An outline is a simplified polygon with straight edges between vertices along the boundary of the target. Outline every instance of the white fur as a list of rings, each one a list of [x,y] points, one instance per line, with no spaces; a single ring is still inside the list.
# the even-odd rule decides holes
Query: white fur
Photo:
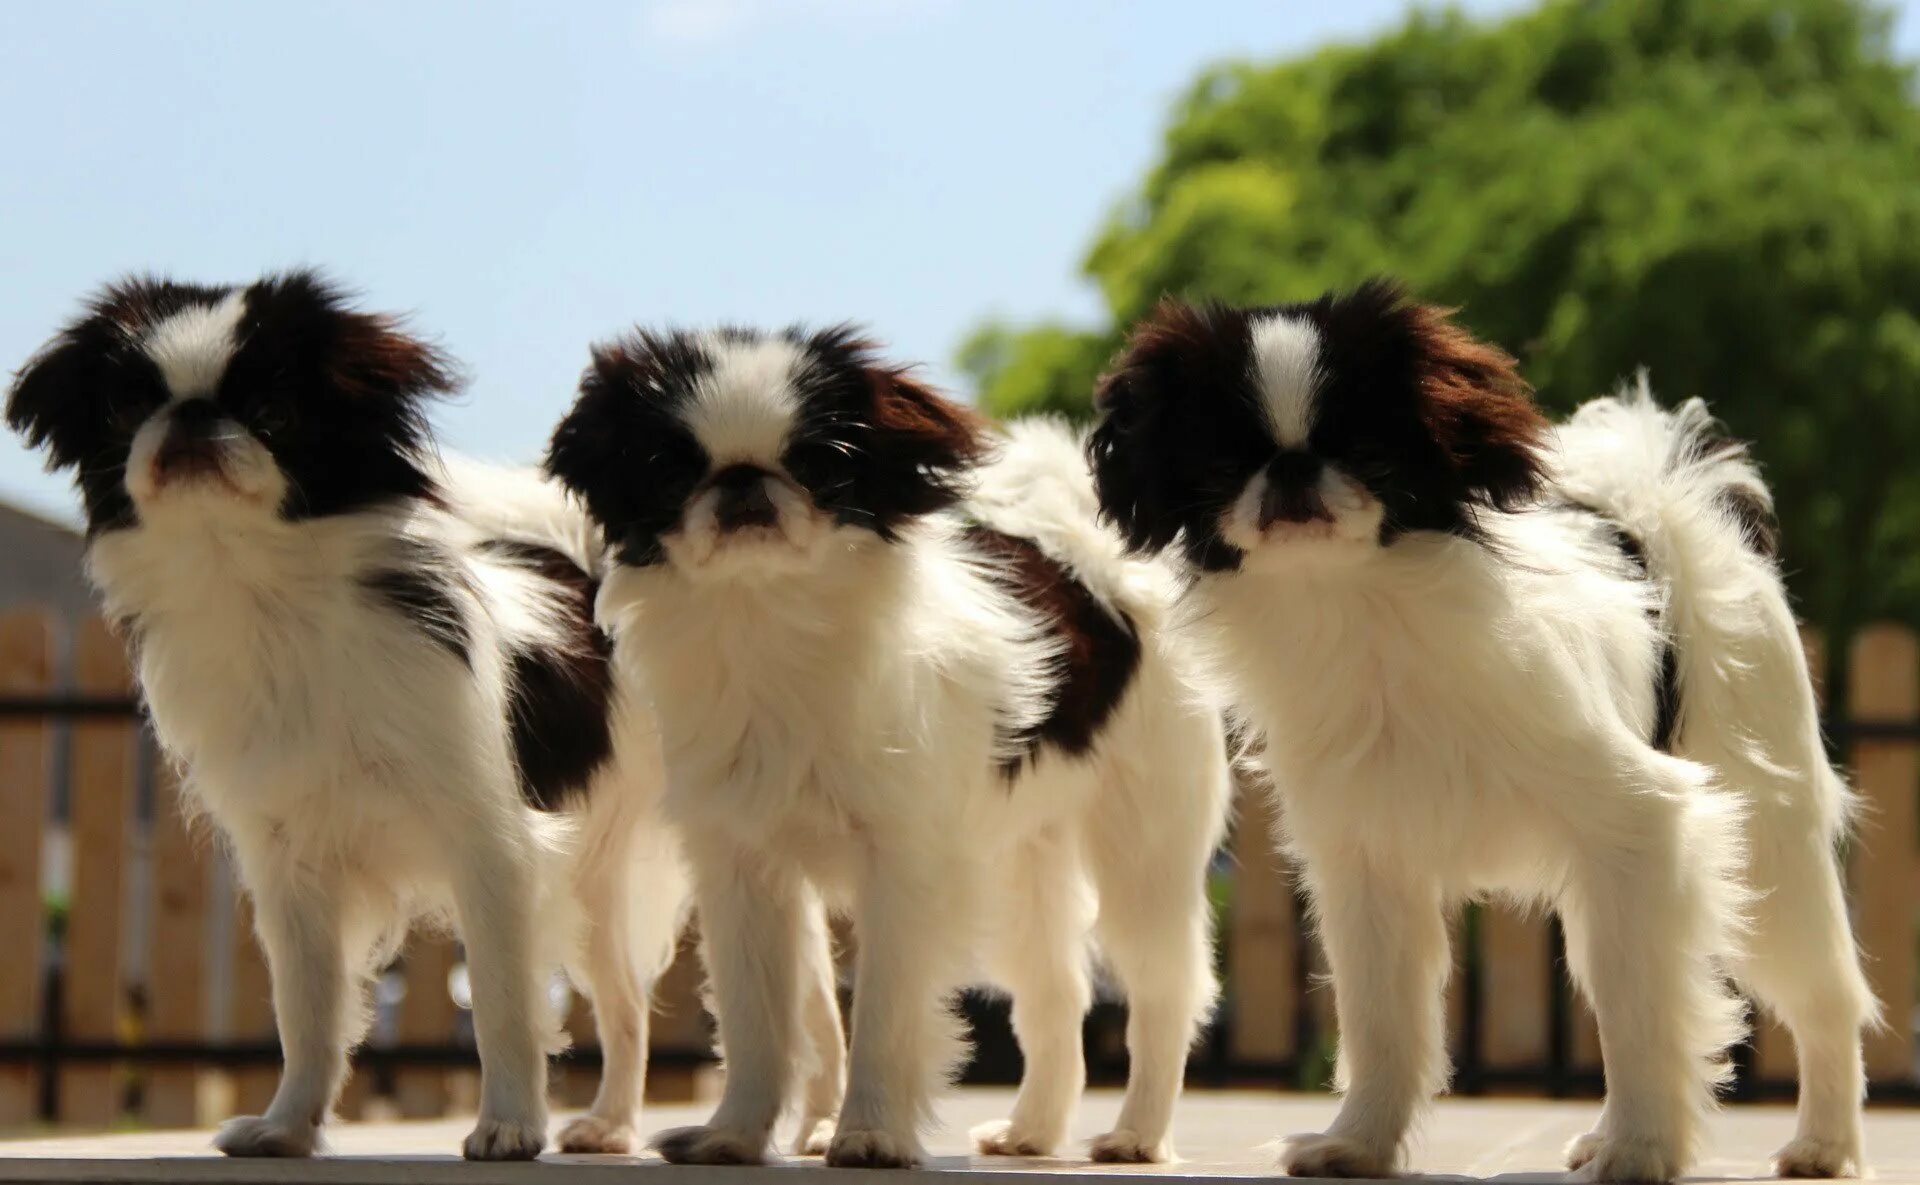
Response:
[[[239,322],[246,309],[246,291],[239,288],[214,305],[193,304],[154,324],[141,340],[142,349],[156,365],[174,400],[208,396],[218,383],[238,345],[236,336]]]
[[[1276,442],[1287,447],[1299,447],[1306,442],[1318,400],[1320,339],[1317,329],[1303,317],[1278,315],[1254,321],[1250,327],[1253,373],[1262,397],[1264,410]]]
[[[231,1155],[303,1155],[313,1152],[365,1023],[365,983],[398,948],[411,921],[442,919],[466,940],[483,1077],[479,1124],[465,1145],[469,1157],[530,1156],[546,1143],[545,1060],[559,1034],[546,1002],[547,977],[566,960],[594,998],[607,1067],[583,1137],[562,1142],[616,1151],[631,1141],[645,1064],[648,987],[671,957],[687,890],[678,856],[654,816],[661,783],[657,740],[643,704],[627,704],[617,717],[616,758],[598,777],[583,808],[566,816],[542,815],[522,804],[507,735],[506,666],[510,648],[551,638],[555,617],[544,584],[473,547],[484,537],[505,535],[590,558],[599,547],[583,515],[553,486],[529,475],[454,461],[446,471],[450,511],[420,504],[291,523],[275,514],[281,480],[260,445],[241,435],[227,443],[225,469],[266,483],[247,497],[227,479],[156,485],[147,471],[152,450],[136,447],[126,482],[140,510],[140,525],[96,536],[87,563],[109,613],[138,630],[138,674],[162,745],[183,770],[192,799],[230,843],[268,959],[285,1063],[279,1088],[264,1115],[230,1120],[216,1142]],[[359,574],[423,542],[457,554],[470,579],[461,595],[472,638],[472,669],[366,593]],[[196,371],[182,353],[173,355],[179,374]],[[165,410],[140,435],[163,432]],[[189,336],[211,341],[210,320]]]
[[[1047,753],[1009,785],[998,773],[997,703],[1015,724],[1041,718],[1053,642],[960,541],[958,519],[935,515],[890,544],[867,532],[811,520],[804,545],[749,539],[749,556],[786,546],[789,561],[736,567],[723,580],[668,541],[668,564],[612,571],[599,600],[624,674],[657,694],[669,775],[667,810],[683,831],[692,865],[728,1071],[725,1095],[708,1125],[662,1134],[659,1147],[677,1161],[761,1160],[790,1093],[808,993],[806,920],[818,895],[851,905],[859,947],[849,1088],[827,1156],[838,1165],[913,1164],[935,1091],[961,1049],[944,999],[980,970],[1010,990],[1028,1071],[1010,1119],[975,1134],[986,1152],[1048,1153],[1062,1141],[1084,1077],[1079,1026],[1091,999],[1087,944],[1096,938],[1131,1001],[1132,1075],[1118,1128],[1095,1142],[1098,1157],[1163,1160],[1186,1051],[1213,998],[1204,871],[1222,825],[1228,785],[1221,717],[1189,687],[1187,661],[1159,629],[1173,594],[1165,572],[1121,556],[1118,542],[1099,527],[1077,440],[1055,425],[1014,429],[999,460],[985,469],[970,513],[1002,529],[1029,535],[1141,627],[1145,652],[1135,682],[1087,759]],[[776,447],[744,458],[778,472]]]
[[[1600,1125],[1569,1153],[1590,1180],[1671,1180],[1692,1161],[1728,1045],[1742,1033],[1741,1009],[1720,978],[1733,971],[1793,1026],[1802,1054],[1801,1130],[1778,1162],[1782,1171],[1859,1171],[1860,1030],[1873,1011],[1854,953],[1831,850],[1846,813],[1847,793],[1825,758],[1798,638],[1779,578],[1718,507],[1724,489],[1758,490],[1758,478],[1743,458],[1677,465],[1673,459],[1706,419],[1698,402],[1665,413],[1642,391],[1589,404],[1557,436],[1557,492],[1602,511],[1644,542],[1663,603],[1588,515],[1548,508],[1481,516],[1494,548],[1451,536],[1410,534],[1385,549],[1339,522],[1352,515],[1378,527],[1377,504],[1335,505],[1336,524],[1319,538],[1239,536],[1250,550],[1240,572],[1199,574],[1182,617],[1218,672],[1268,735],[1267,757],[1284,810],[1282,841],[1302,864],[1332,968],[1341,1023],[1344,1105],[1327,1133],[1290,1140],[1282,1164],[1296,1175],[1384,1175],[1398,1169],[1415,1115],[1444,1082],[1442,988],[1450,967],[1445,915],[1460,900],[1489,892],[1558,909],[1567,928],[1572,972],[1599,1015],[1609,1093]],[[1657,671],[1656,620],[1665,624],[1680,652],[1683,716],[1674,756],[1649,746]]]

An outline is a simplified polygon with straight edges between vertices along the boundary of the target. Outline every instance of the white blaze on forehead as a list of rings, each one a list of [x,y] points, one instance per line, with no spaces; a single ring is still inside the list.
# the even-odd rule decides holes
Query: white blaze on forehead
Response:
[[[1312,428],[1320,376],[1319,367],[1320,337],[1316,328],[1305,319],[1279,315],[1253,322],[1250,330],[1253,377],[1277,443],[1287,446],[1303,446]]]
[[[794,383],[802,355],[792,343],[778,339],[742,343],[710,338],[703,342],[715,365],[699,382],[685,418],[690,430],[716,465],[732,461],[777,462],[800,408]]]
[[[244,291],[236,290],[216,305],[192,305],[154,324],[145,334],[141,347],[156,365],[175,400],[211,395],[237,348],[236,329],[245,308]]]

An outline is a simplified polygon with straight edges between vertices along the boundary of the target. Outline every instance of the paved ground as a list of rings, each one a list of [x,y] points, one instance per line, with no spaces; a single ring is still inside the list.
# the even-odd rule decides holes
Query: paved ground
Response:
[[[346,1124],[335,1132],[333,1157],[307,1162],[232,1161],[212,1157],[204,1131],[0,1142],[0,1181],[129,1182],[313,1182],[410,1185],[503,1183],[557,1185],[623,1181],[654,1185],[739,1185],[765,1171],[668,1166],[656,1158],[559,1157],[528,1164],[462,1164],[455,1156],[465,1123]],[[1086,1183],[1120,1174],[1200,1178],[1266,1177],[1274,1172],[1263,1146],[1280,1134],[1322,1128],[1335,1107],[1325,1096],[1236,1093],[1193,1093],[1183,1102],[1178,1133],[1182,1164],[1128,1168],[1091,1165],[1074,1149],[1061,1160],[991,1160],[969,1156],[965,1131],[974,1124],[1004,1114],[1011,1097],[1006,1091],[960,1091],[941,1108],[947,1126],[930,1141],[936,1173],[968,1175],[967,1185],[1032,1185],[1034,1173]],[[1596,1104],[1531,1101],[1460,1100],[1444,1102],[1428,1122],[1412,1164],[1421,1173],[1516,1182],[1558,1179],[1559,1149],[1592,1122]],[[1767,1155],[1788,1136],[1793,1118],[1786,1108],[1745,1106],[1727,1109],[1715,1121],[1701,1180],[1756,1179],[1766,1172]],[[1869,1112],[1869,1153],[1880,1182],[1920,1185],[1920,1110],[1879,1109]],[[806,1185],[873,1185],[876,1173],[828,1169],[814,1161],[793,1161],[778,1170],[812,1178]],[[1080,1141],[1107,1126],[1118,1108],[1117,1094],[1097,1091],[1087,1100],[1074,1130]],[[703,1107],[654,1107],[646,1118],[649,1129],[698,1122],[707,1114]]]

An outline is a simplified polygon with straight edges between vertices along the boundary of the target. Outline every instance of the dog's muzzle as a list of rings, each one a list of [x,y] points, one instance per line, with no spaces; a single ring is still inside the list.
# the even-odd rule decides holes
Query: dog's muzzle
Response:
[[[208,400],[194,399],[177,404],[171,415],[166,436],[154,456],[151,470],[157,486],[189,477],[221,475],[225,421],[218,408]]]
[[[1313,522],[1333,523],[1333,519],[1319,488],[1324,465],[1318,457],[1302,451],[1283,452],[1269,464],[1266,474],[1267,482],[1260,507],[1260,527],[1264,529],[1277,523],[1302,524]]]
[[[767,483],[773,475],[754,466],[738,463],[716,473],[709,483],[716,494],[714,512],[716,525],[722,533],[757,527],[775,527],[778,522],[778,512],[768,491]]]

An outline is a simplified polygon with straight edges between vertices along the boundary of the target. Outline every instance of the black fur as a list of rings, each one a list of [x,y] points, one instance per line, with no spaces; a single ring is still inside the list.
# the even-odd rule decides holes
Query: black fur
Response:
[[[401,331],[395,319],[351,309],[342,291],[310,270],[263,279],[245,288],[233,355],[213,391],[172,393],[140,344],[156,325],[191,306],[215,307],[236,290],[149,277],[129,279],[107,287],[18,373],[7,402],[6,421],[33,446],[46,448],[50,469],[73,469],[93,533],[135,525],[138,516],[123,482],[133,434],[173,396],[206,396],[220,412],[220,426],[247,432],[269,450],[290,489],[280,511],[290,520],[347,513],[398,498],[434,496],[422,459],[429,448],[424,402],[457,386],[451,364],[433,348]]]
[[[796,346],[803,361],[794,377],[801,412],[780,463],[821,508],[841,522],[893,539],[903,523],[952,505],[962,497],[971,468],[987,450],[981,423],[967,409],[947,401],[877,357],[873,347],[847,325],[814,332],[792,327],[778,336]],[[685,504],[712,474],[713,464],[681,419],[686,403],[715,364],[707,342],[696,334],[639,330],[595,349],[575,404],[556,430],[545,463],[548,471],[581,496],[626,565],[648,566],[665,560],[660,537],[678,524]],[[725,343],[744,344],[768,339],[757,331],[729,327],[715,335]]]
[[[363,573],[359,582],[371,595],[412,622],[430,641],[448,651],[471,670],[472,632],[462,607],[462,591],[468,577],[457,560],[424,543],[409,544],[400,562]]]
[[[535,809],[558,811],[589,787],[593,775],[612,758],[613,681],[610,640],[593,623],[593,605],[598,583],[559,551],[519,541],[498,540],[484,546],[495,559],[529,569],[554,584],[565,611],[566,640],[558,647],[514,651],[509,660],[510,727],[523,798]]]
[[[1538,450],[1545,423],[1507,355],[1466,335],[1438,309],[1410,301],[1397,284],[1372,280],[1348,294],[1329,294],[1310,302],[1242,309],[1167,301],[1136,329],[1116,368],[1103,379],[1097,401],[1104,415],[1088,446],[1101,504],[1136,552],[1153,553],[1178,543],[1190,565],[1205,571],[1232,570],[1243,557],[1216,532],[1220,516],[1259,471],[1284,452],[1272,438],[1253,371],[1253,322],[1278,315],[1304,320],[1316,329],[1320,342],[1318,399],[1304,451],[1363,483],[1384,507],[1383,545],[1413,531],[1438,531],[1482,539],[1475,516],[1483,508],[1511,509],[1535,498],[1543,480]]]
[[[1005,739],[1018,754],[1001,767],[1009,779],[1048,749],[1073,757],[1089,752],[1130,686],[1141,657],[1141,642],[1130,620],[1105,606],[1062,565],[1030,540],[974,524],[966,533],[971,547],[997,562],[1011,593],[1046,617],[1064,644],[1050,713],[1038,726]]]

